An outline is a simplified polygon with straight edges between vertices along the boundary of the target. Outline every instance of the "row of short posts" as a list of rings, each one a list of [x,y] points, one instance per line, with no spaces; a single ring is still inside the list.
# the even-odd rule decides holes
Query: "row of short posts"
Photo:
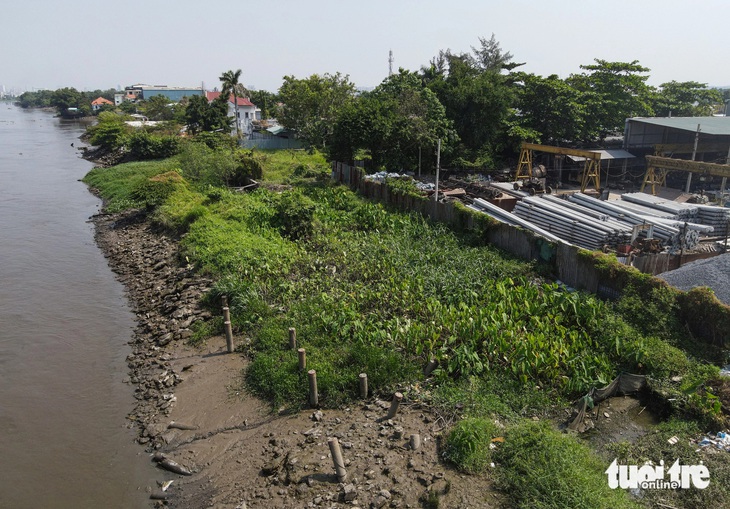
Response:
[[[328,439],[328,443],[339,482],[344,482],[347,476],[341,448],[337,438],[333,437]],[[234,349],[232,328],[227,296],[223,294],[221,298],[227,349],[228,353],[232,353]],[[298,352],[298,370],[303,373],[306,369],[306,350],[302,348],[297,348],[296,329],[292,326],[289,330],[289,348]],[[319,405],[316,370],[307,370],[309,386],[309,405],[315,409]],[[385,419],[391,419],[395,417],[403,397],[400,392],[395,392]],[[368,395],[368,378],[366,373],[359,373],[359,391],[361,399],[366,399]],[[421,444],[420,434],[411,434],[409,443],[412,450],[418,449]],[[437,362],[432,358],[424,369],[424,373],[427,377],[437,366]]]
[[[341,448],[337,437],[328,438],[328,444],[336,473],[339,482],[344,482],[347,476]],[[296,328],[292,327],[289,330],[289,348],[292,350],[296,349],[298,354],[298,372],[305,372],[307,367],[306,356],[306,349],[297,347],[296,334]],[[316,409],[319,405],[316,369],[307,370],[309,389],[309,406]],[[395,392],[385,419],[391,419],[395,417],[403,397],[402,393]],[[368,378],[366,373],[359,373],[359,391],[361,399],[366,399],[368,395]],[[412,450],[418,450],[421,445],[421,438],[419,434],[410,434],[409,445]],[[424,375],[429,376],[438,365],[436,359],[430,359],[424,370]]]

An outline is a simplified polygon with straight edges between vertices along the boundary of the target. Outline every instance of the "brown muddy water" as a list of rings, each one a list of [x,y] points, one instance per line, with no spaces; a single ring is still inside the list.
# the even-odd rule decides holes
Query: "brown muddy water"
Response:
[[[86,126],[76,121],[62,121],[43,111],[25,111],[0,101],[0,508],[140,508],[151,507],[145,490],[158,476],[144,451],[134,443],[134,433],[126,427],[126,415],[133,409],[132,387],[123,383],[134,320],[121,288],[93,240],[93,226],[86,221],[99,210],[100,203],[79,180],[93,166],[78,156],[79,136]]]

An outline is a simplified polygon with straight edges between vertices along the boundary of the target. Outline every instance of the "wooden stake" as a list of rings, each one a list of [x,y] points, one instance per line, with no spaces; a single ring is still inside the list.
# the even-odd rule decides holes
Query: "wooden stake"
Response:
[[[318,407],[318,395],[316,375],[316,370],[308,370],[309,388],[309,400],[310,406],[314,408]]]
[[[230,322],[230,314],[229,307],[225,306],[227,307],[223,307],[223,310],[224,322]]]
[[[290,327],[292,328],[289,328],[289,346],[292,350],[297,348],[296,345],[296,330],[294,327]]]
[[[221,298],[222,306],[224,307],[228,307],[228,299],[226,295],[222,295]]]
[[[338,439],[334,437],[328,439],[328,443],[329,447],[332,457],[335,469],[339,482],[344,482],[347,476],[341,449]]]
[[[298,351],[298,368],[300,372],[306,370],[306,352],[304,348],[300,348],[296,351]]]
[[[402,393],[396,392],[391,403],[391,405],[386,418],[390,419],[394,418],[397,412],[400,403],[403,397]]]
[[[368,391],[368,378],[366,373],[361,373],[359,374],[359,378],[360,398],[363,399],[367,399]]]

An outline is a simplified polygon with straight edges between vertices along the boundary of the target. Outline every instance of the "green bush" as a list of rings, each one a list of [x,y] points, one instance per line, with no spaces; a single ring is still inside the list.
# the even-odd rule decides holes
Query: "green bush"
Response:
[[[484,470],[489,464],[491,460],[491,440],[501,432],[493,421],[481,418],[466,418],[457,423],[448,434],[445,441],[442,455],[444,459],[453,463],[461,470],[468,473],[478,473]]]
[[[103,112],[99,114],[97,124],[88,128],[89,140],[92,145],[108,150],[115,150],[125,145],[127,141],[127,137],[130,130],[128,126],[124,124],[123,118],[113,113],[107,112]]]
[[[182,142],[180,136],[162,135],[151,134],[145,131],[137,131],[129,136],[128,143],[129,151],[132,157],[139,160],[145,160],[169,158],[179,153],[182,146]]]
[[[545,422],[525,421],[507,431],[504,443],[495,451],[494,458],[497,464],[497,486],[507,494],[515,508],[528,509],[620,509],[638,507],[629,498],[626,491],[609,489],[605,472],[610,462],[602,460],[572,436],[561,434]]]
[[[131,198],[137,202],[145,205],[148,209],[152,209],[164,203],[167,198],[174,193],[177,188],[185,184],[184,179],[175,171],[165,173],[156,175],[139,183],[131,192]]]
[[[298,191],[290,191],[282,194],[276,205],[276,212],[273,225],[281,231],[282,235],[292,240],[297,240],[306,238],[312,233],[314,214],[316,207],[315,203],[305,195]]]

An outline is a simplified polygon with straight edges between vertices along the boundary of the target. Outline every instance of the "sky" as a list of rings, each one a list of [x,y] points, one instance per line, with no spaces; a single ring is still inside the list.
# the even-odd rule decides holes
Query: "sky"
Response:
[[[121,88],[138,83],[187,87],[220,87],[219,75],[228,70],[242,69],[241,82],[249,88],[277,92],[285,75],[306,79],[309,75],[341,72],[360,88],[375,87],[388,75],[388,51],[393,51],[393,69],[419,70],[443,49],[462,54],[493,34],[503,50],[513,54],[515,62],[525,62],[521,70],[544,76],[556,74],[562,78],[581,72],[580,66],[593,63],[595,59],[638,63],[650,69],[648,84],[656,86],[669,81],[695,81],[712,86],[730,86],[730,30],[726,30],[728,0],[531,0],[448,0],[284,0],[272,1],[228,0],[208,1],[176,0],[128,0],[124,1],[72,0],[3,0],[0,6],[0,85],[9,91],[72,87],[82,90]]]

